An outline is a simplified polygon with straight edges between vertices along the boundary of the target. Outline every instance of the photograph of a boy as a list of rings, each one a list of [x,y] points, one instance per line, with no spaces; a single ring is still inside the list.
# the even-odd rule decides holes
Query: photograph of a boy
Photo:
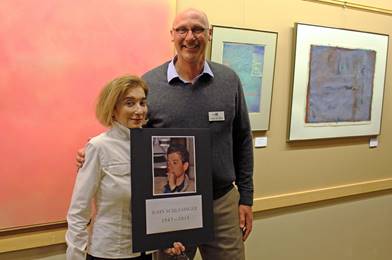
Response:
[[[194,191],[190,185],[189,174],[189,153],[185,146],[181,144],[173,144],[168,147],[167,154],[167,184],[164,186],[163,193],[181,192]]]
[[[154,136],[152,140],[153,164],[153,195],[172,195],[180,193],[189,193],[196,192],[196,175],[194,143],[194,137],[186,136],[187,137],[159,136],[160,137]]]

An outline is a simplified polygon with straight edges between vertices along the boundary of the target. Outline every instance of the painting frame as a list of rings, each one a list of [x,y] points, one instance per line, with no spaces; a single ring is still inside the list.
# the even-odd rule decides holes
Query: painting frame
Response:
[[[252,131],[264,131],[269,130],[269,126],[271,107],[272,94],[274,78],[276,54],[277,47],[278,33],[274,32],[242,28],[230,27],[216,25],[212,25],[213,36],[211,46],[211,61],[223,64],[225,43],[232,43],[244,45],[264,46],[263,49],[263,57],[262,70],[260,73],[262,74],[261,81],[258,87],[259,98],[258,100],[259,109],[253,112],[249,110],[249,115]],[[244,91],[245,97],[247,97],[247,88],[244,84],[244,80],[241,79]],[[239,74],[240,74],[234,67],[233,69]],[[242,76],[249,78],[249,75]]]
[[[389,39],[389,35],[354,30],[299,23],[295,23],[295,47],[291,107],[289,122],[288,141],[361,136],[372,136],[380,134],[381,125],[382,109],[385,81]],[[371,88],[370,113],[369,120],[357,121],[340,121],[321,123],[309,123],[305,120],[308,107],[308,99],[310,84],[311,68],[311,46],[325,46],[333,48],[343,48],[353,50],[366,50],[375,51],[374,73]]]

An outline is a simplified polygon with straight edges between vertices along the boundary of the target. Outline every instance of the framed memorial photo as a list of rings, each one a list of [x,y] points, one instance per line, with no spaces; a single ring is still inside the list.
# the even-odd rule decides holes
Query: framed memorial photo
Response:
[[[312,139],[357,136],[378,135],[380,131],[387,56],[389,35],[380,34],[297,23],[295,27],[295,59],[290,122],[289,141]]]
[[[210,137],[208,129],[170,129],[149,128],[145,129],[131,129],[131,179],[132,201],[132,229],[133,251],[138,252],[171,247],[174,241],[189,244],[195,244],[209,241],[213,239],[212,207],[212,178],[210,166]]]
[[[237,73],[241,81],[243,88],[249,114],[252,130],[269,130],[269,122],[273,83],[276,51],[277,39],[278,34],[275,32],[271,32],[247,29],[227,27],[212,25],[213,35],[211,49],[211,61],[227,65]]]

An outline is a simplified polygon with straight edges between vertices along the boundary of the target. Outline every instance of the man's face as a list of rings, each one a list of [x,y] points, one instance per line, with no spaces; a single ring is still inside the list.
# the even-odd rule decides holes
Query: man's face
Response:
[[[171,31],[172,40],[175,46],[179,60],[183,62],[192,63],[199,63],[204,62],[205,56],[206,45],[210,39],[210,31],[208,27],[208,23],[207,18],[200,13],[196,11],[191,10],[180,14],[177,16],[173,24],[173,28]]]
[[[168,173],[171,173],[175,175],[176,177],[177,178],[185,174],[186,170],[187,170],[189,165],[188,162],[183,163],[181,159],[181,155],[179,153],[176,152],[168,154],[167,163],[167,167]]]

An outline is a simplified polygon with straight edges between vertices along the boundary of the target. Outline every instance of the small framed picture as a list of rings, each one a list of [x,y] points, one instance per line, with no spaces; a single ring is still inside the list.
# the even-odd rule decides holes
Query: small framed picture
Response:
[[[248,29],[227,27],[212,25],[213,34],[211,52],[211,61],[226,65],[233,69],[238,75],[242,84],[249,114],[252,130],[269,130],[269,125],[270,111],[272,95],[272,89],[274,77],[274,72],[277,40],[278,34],[275,32],[271,32]]]

